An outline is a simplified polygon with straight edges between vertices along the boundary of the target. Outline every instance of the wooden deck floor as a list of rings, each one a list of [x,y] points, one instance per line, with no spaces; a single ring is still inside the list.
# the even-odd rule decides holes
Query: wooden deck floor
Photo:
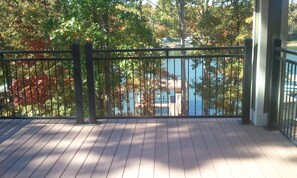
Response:
[[[234,177],[238,178],[249,177],[257,178],[262,177],[276,177],[297,178],[297,147],[277,131],[267,131],[260,127],[239,125],[236,119],[165,119],[159,120],[151,119],[114,120],[104,120],[102,125],[76,125],[73,120],[0,120],[0,177],[18,177],[22,178],[31,177],[90,177],[133,178],[158,177],[162,178],[205,177]]]

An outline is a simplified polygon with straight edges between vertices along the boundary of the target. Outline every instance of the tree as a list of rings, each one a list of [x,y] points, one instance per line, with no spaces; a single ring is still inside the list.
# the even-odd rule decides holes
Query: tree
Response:
[[[152,32],[149,27],[148,20],[145,16],[142,16],[142,2],[111,0],[98,1],[90,0],[66,0],[24,1],[18,0],[16,1],[1,1],[1,7],[3,23],[0,33],[1,49],[25,49],[29,50],[48,49],[69,49],[70,44],[75,41],[82,43],[88,41],[93,42],[95,48],[107,49],[110,48],[135,48],[146,47],[154,45],[152,37]],[[10,84],[14,91],[23,91],[29,95],[23,94],[16,97],[15,104],[25,108],[29,105],[37,104],[41,105],[49,101],[52,103],[46,106],[54,104],[47,94],[43,95],[40,94],[35,96],[43,96],[44,100],[39,99],[40,103],[36,103],[32,101],[32,91],[26,92],[25,88],[36,83],[34,79],[44,81],[42,86],[46,86],[53,96],[60,92],[59,90],[54,91],[49,89],[49,86],[45,81],[50,81],[51,84],[59,82],[59,85],[67,81],[59,80],[55,81],[48,80],[48,73],[53,74],[53,71],[66,69],[63,63],[58,62],[54,64],[30,63],[23,63],[13,64],[12,68],[18,68],[18,71],[12,76],[14,81]],[[119,71],[123,70],[121,62],[114,62],[108,61],[102,68],[104,69],[100,76],[105,79],[104,88],[99,89],[98,95],[99,101],[109,108],[108,115],[110,115],[111,109],[110,103],[120,103],[117,101],[104,101],[106,97],[102,97],[102,93],[106,96],[111,97],[111,88],[117,88],[123,77],[119,76],[115,78],[114,86],[109,86],[109,81],[107,81],[113,67],[118,69]],[[83,78],[87,75],[83,69]],[[17,77],[23,75],[23,80]],[[64,98],[57,98],[63,102]],[[40,113],[45,116],[48,113]],[[21,114],[25,114],[20,109]],[[36,71],[33,75],[32,71]],[[58,106],[60,101],[57,101]]]
[[[289,40],[295,40],[297,38],[295,33],[297,32],[296,28],[297,16],[297,3],[292,1],[289,5],[288,20],[289,28],[288,28],[290,36],[289,35]]]
[[[64,20],[60,22],[60,27],[52,33],[52,40],[57,43],[62,42],[69,41],[68,37],[75,31],[76,39],[80,41],[91,41],[95,48],[106,49],[113,49],[118,48],[122,49],[131,48],[142,48],[154,46],[153,34],[151,28],[150,21],[144,13],[149,12],[152,7],[147,5],[143,6],[141,1],[103,1],[100,3],[90,1],[77,1],[70,3],[66,1],[61,5],[65,16]],[[133,74],[133,80],[143,81],[147,81],[147,75],[143,75],[144,71],[153,65],[160,66],[156,63],[151,61],[140,61],[138,64],[131,60],[107,60],[111,57],[119,57],[118,54],[107,53],[102,55],[107,59],[104,61],[96,61],[94,65],[98,65],[96,85],[97,97],[99,111],[100,115],[112,116],[115,112],[115,109],[122,110],[124,101],[130,102],[129,97],[129,92],[131,92],[131,88],[136,89],[142,87],[140,83],[132,81],[132,71],[138,68],[141,72]],[[144,104],[147,108],[145,111],[151,110],[149,104]],[[147,86],[146,89],[153,91],[152,86]],[[151,75],[157,77],[158,74],[151,73]],[[146,98],[151,98],[148,93]],[[147,103],[152,103],[152,101],[147,101]],[[156,83],[155,87],[160,86]],[[73,27],[69,28],[71,24]],[[60,39],[66,39],[61,41]],[[129,102],[127,105],[130,106]]]
[[[195,44],[201,46],[225,46],[242,45],[245,38],[251,36],[252,20],[252,2],[247,0],[239,0],[235,1],[225,0],[219,0],[215,1],[212,1],[212,4],[208,1],[199,5],[199,11],[196,10],[197,14],[193,14],[190,16],[191,20],[190,21],[195,23],[190,24]],[[240,105],[240,104],[237,98],[242,95],[242,89],[238,92],[234,92],[234,89],[240,87],[239,84],[242,80],[243,74],[238,71],[242,71],[243,59],[225,58],[219,57],[221,58],[202,58],[194,61],[193,68],[203,65],[203,76],[200,78],[202,82],[198,83],[192,83],[192,87],[194,87],[197,95],[199,95],[203,98],[204,114],[209,115],[212,111],[219,115],[223,114],[227,114],[231,115],[237,113],[236,106]],[[210,51],[204,54],[215,54],[214,52]],[[224,18],[220,15],[224,13]],[[194,6],[190,8],[195,8],[198,6]]]
[[[159,0],[157,6],[145,5],[142,0],[138,1],[126,0],[56,0],[28,1],[16,0],[14,1],[0,1],[1,19],[0,40],[0,49],[69,49],[70,44],[75,41],[80,43],[92,42],[95,48],[104,49],[116,49],[158,47],[164,37],[174,39],[181,38],[182,48],[185,44],[184,40],[187,35],[192,35],[194,39],[194,44],[198,46],[222,46],[242,44],[243,39],[249,36],[251,27],[252,3],[248,0],[178,0],[174,1],[166,0]],[[156,62],[148,60],[137,62],[129,59],[125,60],[108,60],[103,64],[98,66],[97,93],[98,102],[102,107],[102,111],[107,111],[106,115],[112,115],[112,109],[122,107],[122,101],[128,98],[132,88],[140,91],[144,86],[139,81],[151,81],[157,87],[147,86],[145,98],[150,98],[146,103],[147,111],[151,113],[154,94],[157,89],[162,90],[162,82],[157,83],[154,79],[161,79],[169,73],[162,68],[162,61]],[[10,85],[14,84],[15,91],[25,91],[26,86],[18,81],[18,76],[24,72],[24,82],[31,85],[41,79],[44,86],[50,86],[47,82],[58,85],[64,82],[72,81],[71,77],[57,78],[53,82],[49,76],[60,70],[68,74],[71,70],[68,65],[58,62],[56,63],[10,63],[10,69],[17,69],[12,76],[15,81],[11,81]],[[196,94],[204,97],[205,105],[210,106],[205,90],[214,82],[209,79],[211,75],[221,75],[223,70],[229,79],[233,81],[231,66],[220,59],[210,59],[207,63],[195,59],[193,67],[204,65],[205,69],[203,77],[211,82],[200,83],[203,90],[199,93],[199,84],[191,86],[197,89]],[[22,95],[23,98],[17,98],[19,106],[23,108],[24,99],[30,103],[42,105],[47,102],[54,102],[59,107],[59,103],[64,102],[64,98],[56,97],[55,101],[42,91],[40,103],[33,103],[34,94],[30,91],[28,95]],[[182,75],[183,87],[185,90],[185,73],[184,60],[182,60]],[[229,90],[224,89],[217,92],[227,97]],[[107,53],[105,57],[113,57],[120,54]],[[55,96],[62,91],[58,89],[51,92]],[[219,68],[213,71],[213,65],[217,61]],[[131,75],[134,68],[139,69],[138,73]],[[183,103],[183,116],[187,109]],[[83,72],[84,80],[86,75],[84,67]],[[148,75],[143,73],[149,69]],[[44,112],[50,112],[45,107]],[[223,12],[225,17],[220,17]],[[185,104],[186,98],[182,97]],[[142,54],[134,54],[138,57]],[[2,71],[0,77],[4,77]],[[175,79],[176,76],[169,76]],[[26,58],[31,56],[21,56]],[[108,79],[113,76],[111,81]],[[116,73],[121,75],[113,75]]]
[[[253,2],[249,0],[176,0],[176,6],[170,1],[164,0],[160,0],[156,9],[156,13],[159,18],[156,21],[156,38],[162,39],[164,37],[175,38],[180,37],[182,45],[184,36],[189,35],[193,36],[193,46],[225,46],[242,45],[245,38],[251,37],[252,28]],[[229,60],[221,58],[210,58],[206,59],[202,58],[200,59],[194,59],[192,68],[194,69],[203,66],[203,74],[199,79],[203,82],[198,83],[192,82],[191,87],[195,89],[195,94],[201,96],[203,100],[204,110],[204,114],[207,115],[211,109],[216,108],[218,112],[224,112],[233,113],[235,107],[238,103],[236,97],[238,96],[231,95],[232,85],[241,81],[242,77],[242,73],[235,73],[233,68],[242,69],[242,59],[239,59],[232,63],[228,62]],[[218,82],[214,77],[222,76],[225,75],[225,81]],[[223,98],[220,99],[214,98],[218,95],[228,98],[228,102]],[[214,50],[213,51],[203,52],[203,54],[215,54]],[[172,14],[179,14],[177,16]],[[182,63],[182,69],[184,68]]]
[[[179,30],[181,42],[181,47],[184,48],[185,46],[186,31],[185,14],[185,9],[186,3],[185,5],[185,0],[176,0],[177,7],[178,11],[179,19]],[[186,75],[185,58],[182,58],[181,61],[181,101],[181,111],[183,116],[187,115],[188,111],[187,112],[188,105],[187,107],[186,84]],[[186,53],[183,49],[181,52],[182,57],[183,55],[184,57]]]
[[[58,97],[58,93],[62,93],[62,87],[55,87],[59,83],[71,81],[72,77],[68,77],[62,74],[68,73],[69,68],[61,62],[53,62],[45,61],[41,62],[37,61],[28,61],[24,60],[19,62],[11,62],[7,61],[2,63],[3,70],[7,70],[10,74],[10,77],[5,76],[5,82],[10,93],[10,102],[14,103],[9,107],[18,115],[51,115],[59,115],[70,114],[72,111],[65,108],[62,103],[69,99],[70,95],[68,94],[63,98]],[[56,9],[59,2],[54,0],[50,1],[23,1],[18,0],[14,1],[1,1],[1,16],[3,28],[1,28],[0,35],[2,38],[2,49],[15,49],[38,50],[52,49],[53,47],[50,41],[50,33],[56,24],[55,20],[57,17]],[[46,54],[38,54],[22,54],[14,55],[13,58],[38,58],[53,57]],[[55,75],[57,70],[61,72],[59,76]],[[50,102],[55,109],[49,107],[50,104],[46,102]],[[51,85],[52,89],[48,89]]]

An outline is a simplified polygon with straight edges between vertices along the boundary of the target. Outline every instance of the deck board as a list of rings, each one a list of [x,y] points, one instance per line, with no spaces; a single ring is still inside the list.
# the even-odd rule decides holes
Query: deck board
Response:
[[[168,148],[169,158],[169,174],[170,178],[181,178],[185,177],[184,167],[181,148],[180,139],[178,131],[177,119],[170,119],[172,120],[168,120],[167,124],[168,128],[168,144],[169,150]]]
[[[211,129],[213,134],[214,134],[215,138],[224,157],[230,170],[233,177],[239,177],[243,178],[244,177],[248,177],[244,168],[240,161],[239,157],[236,153],[236,148],[233,147],[229,140],[230,135],[235,134],[230,130],[228,130],[228,134],[231,134],[227,136],[221,127],[221,126],[218,121],[218,123],[211,125]],[[227,158],[232,158],[230,159],[226,159]]]
[[[154,175],[154,177],[158,177],[157,176],[164,178],[169,178],[169,168],[168,163],[169,165],[168,144],[168,140],[167,127],[166,120],[157,120],[156,131],[156,137],[155,156]]]
[[[263,128],[250,125],[240,125],[236,119],[146,119],[116,119],[102,120],[102,125],[77,125],[74,120],[51,120],[47,119],[25,120],[0,120],[0,131],[3,135],[10,132],[0,145],[0,177],[112,177],[152,177],[156,178],[193,177],[297,177],[297,147],[278,131],[268,131]]]
[[[49,135],[53,136],[51,138],[47,135],[42,139],[46,144],[42,147],[35,147],[36,151],[34,156],[32,160],[27,164],[26,164],[16,177],[22,178],[26,177],[30,177],[34,172],[42,163],[47,157],[50,153],[55,147],[61,139],[61,138],[63,135],[61,132],[63,128],[67,122],[67,120],[62,120],[52,128],[51,131],[51,132]]]
[[[113,131],[116,124],[114,120],[110,120],[110,122],[109,123],[105,122],[104,121],[102,126],[98,126],[96,127],[101,127],[102,130],[96,141],[91,147],[92,147],[91,150],[83,163],[77,175],[77,177],[91,177],[100,158],[104,150]]]
[[[1,152],[0,161],[0,168],[1,166],[0,172],[0,176],[6,174],[6,171],[11,172],[9,169],[13,166],[16,161],[26,154],[26,153],[32,146],[33,145],[52,127],[52,125],[50,126],[46,125],[38,126],[35,125],[29,132],[31,134],[27,134],[23,137],[20,137],[16,142],[19,144],[15,145],[9,145],[6,149]]]
[[[192,120],[188,123],[190,134],[190,135],[193,141],[193,145],[195,150],[199,168],[201,176],[210,178],[217,177],[216,175],[214,166],[208,149],[207,150],[206,141],[202,135],[202,131],[200,127],[201,119],[200,122],[196,122],[199,120],[194,119],[196,120]]]
[[[145,133],[144,137],[143,146],[141,157],[139,172],[138,177],[147,178],[153,177],[154,175],[154,164],[155,156],[155,152],[156,128],[156,121],[157,120],[153,119],[148,122],[148,120],[147,119]]]
[[[249,134],[259,146],[265,155],[273,166],[276,171],[281,175],[285,174],[289,176],[287,177],[293,177],[295,173],[294,170],[295,169],[291,169],[289,164],[287,164],[288,162],[283,159],[281,155],[284,153],[280,152],[282,154],[279,154],[279,151],[276,144],[277,140],[273,138],[270,138],[270,142],[265,138],[265,131],[262,129],[257,128],[255,127],[251,127]],[[273,146],[271,143],[274,143]]]
[[[46,157],[40,165],[38,165],[38,166],[32,175],[32,177],[46,177],[48,173],[52,168],[55,164],[56,162],[67,148],[72,141],[79,132],[81,128],[77,127],[74,127],[74,125],[65,125],[65,127],[63,127],[63,131],[61,133],[61,137],[57,138],[57,143],[50,143],[54,145],[49,145],[50,148],[52,148],[48,154],[47,153]],[[63,165],[62,165],[60,166],[65,166]]]
[[[145,119],[143,120],[138,120],[136,124],[135,130],[133,136],[130,148],[126,162],[123,174],[123,177],[126,178],[138,177],[142,151],[143,150],[143,146],[145,131],[146,125],[146,121]]]
[[[198,176],[201,176],[198,163],[196,156],[195,148],[194,148],[192,139],[190,134],[188,125],[187,120],[177,120],[178,128],[178,132],[180,139],[181,149],[183,161],[183,163],[185,171],[185,177],[189,178],[192,177],[194,178]]]
[[[243,141],[239,135],[241,135],[242,134],[240,130],[237,133],[237,129],[233,127],[232,126],[229,122],[225,120],[225,121],[218,120],[221,127],[225,134],[225,136],[227,136],[229,140],[229,142],[232,146],[235,152],[240,160],[241,163],[244,168],[244,171],[248,177],[262,177],[263,175],[262,171],[260,169],[249,151],[247,146],[244,143],[244,139]],[[244,176],[244,174],[241,175]],[[249,170],[254,170],[252,171]]]
[[[25,147],[24,150],[24,152],[22,156],[18,156],[18,159],[13,160],[16,162],[10,164],[12,164],[12,165],[6,172],[3,176],[4,177],[9,177],[6,175],[10,175],[12,177],[16,177],[18,173],[22,171],[22,170],[35,156],[39,151],[41,149],[46,145],[47,141],[51,139],[54,136],[53,129],[56,125],[56,124],[59,125],[57,120],[57,123],[45,125],[36,135],[41,135],[36,137],[29,140],[33,140],[34,139],[36,141],[29,142],[28,141],[26,146],[24,143],[23,147]],[[18,152],[20,152],[19,149]]]
[[[202,134],[206,142],[206,145],[210,155],[212,161],[214,165],[215,171],[217,176],[220,177],[223,175],[227,177],[232,177],[232,174],[230,169],[219,145],[211,128],[212,127],[218,123],[212,122],[210,123],[208,123],[200,124]]]
[[[68,166],[86,138],[89,134],[90,132],[93,128],[93,126],[74,126],[75,128],[75,132],[73,133],[77,132],[78,133],[73,139],[64,151],[62,151],[62,153],[57,161],[55,161],[55,164],[47,174],[47,177],[61,177]]]
[[[90,129],[90,131],[81,145],[75,154],[72,159],[67,166],[67,167],[64,171],[61,177],[73,177],[77,176],[82,164],[83,164],[94,143],[99,135],[100,135],[101,129],[100,127],[92,126],[87,126],[86,129]]]
[[[128,156],[132,140],[133,135],[135,130],[136,122],[138,120],[134,119],[130,119],[132,120],[126,121],[128,122],[125,126],[124,132],[119,143],[117,150],[113,159],[110,167],[108,173],[107,177],[113,178],[118,177],[122,177],[123,175],[124,170],[126,161]]]
[[[262,171],[262,172],[265,176],[266,177],[281,177],[281,175],[280,174],[272,163],[269,157],[273,155],[267,156],[266,151],[268,151],[267,148],[263,149],[263,145],[265,145],[265,143],[261,143],[261,145],[258,141],[258,139],[254,139],[256,138],[253,135],[255,134],[250,132],[254,132],[253,127],[255,126],[244,126],[246,127],[241,127],[241,130],[245,131],[245,142],[248,146],[249,150],[252,154],[258,165]],[[257,137],[261,138],[263,136],[261,135],[257,135]]]
[[[294,146],[289,142],[283,139],[284,136],[279,132],[278,131],[274,131],[270,134],[266,132],[260,131],[258,132],[262,134],[264,134],[263,135],[267,141],[268,142],[274,147],[279,156],[285,163],[295,174],[296,176],[297,172],[297,168],[296,170],[297,164],[297,157],[296,146]]]
[[[118,148],[119,142],[122,136],[124,128],[125,128],[126,122],[121,122],[121,124],[116,124],[106,145],[103,152],[98,161],[92,176],[97,178],[102,177],[102,178],[107,177],[109,169],[111,165],[114,158],[114,156]]]
[[[32,135],[32,130],[37,131],[35,130],[39,128],[35,128],[33,127],[37,124],[29,124],[25,125],[19,130],[9,137],[9,139],[6,139],[1,143],[0,152],[3,152],[7,147],[12,146],[12,144],[19,146],[26,140],[30,138]],[[9,148],[7,149],[13,152],[13,149]],[[14,127],[18,127],[20,125],[18,124]],[[6,155],[10,155],[8,153],[4,154]],[[0,162],[1,162],[1,158],[0,158]],[[26,122],[26,119],[25,121],[22,122]],[[1,157],[5,155],[0,156]],[[17,149],[16,146],[15,148]],[[28,131],[28,135],[27,133]],[[17,143],[14,143],[15,142]]]

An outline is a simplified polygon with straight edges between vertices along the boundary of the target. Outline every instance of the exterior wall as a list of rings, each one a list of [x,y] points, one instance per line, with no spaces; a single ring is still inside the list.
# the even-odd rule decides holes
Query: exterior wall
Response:
[[[253,81],[251,115],[251,119],[252,123],[258,126],[266,126],[269,118],[270,103],[271,87],[271,75],[273,44],[272,45],[273,39],[279,38],[282,39],[286,39],[287,30],[288,8],[288,0],[255,0],[254,22],[253,29],[254,27],[253,38],[254,39],[253,46]]]

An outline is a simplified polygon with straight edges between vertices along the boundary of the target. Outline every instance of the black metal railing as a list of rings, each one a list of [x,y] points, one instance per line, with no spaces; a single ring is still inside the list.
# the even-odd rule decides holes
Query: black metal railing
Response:
[[[140,117],[144,116],[163,117],[239,117],[246,116],[242,123],[249,123],[249,94],[243,95],[243,92],[250,92],[250,82],[248,75],[244,77],[244,70],[250,75],[251,40],[247,40],[246,46],[226,47],[179,48],[145,49],[113,50],[96,50],[92,48],[92,44],[86,44],[87,68],[88,73],[89,115],[92,118],[111,117]],[[243,111],[244,107],[248,111]]]
[[[59,117],[70,118],[77,117],[80,123],[82,120],[82,111],[78,108],[82,105],[80,101],[82,97],[80,97],[81,87],[79,82],[81,78],[80,73],[81,70],[78,44],[74,44],[71,50],[57,50],[49,51],[45,50],[33,51],[0,51],[0,103],[0,117],[9,118],[27,117],[31,118],[38,117],[46,117],[50,118]]]
[[[297,143],[297,90],[297,51],[281,48],[281,40],[275,40],[274,43],[275,48],[274,49],[273,72],[273,80],[272,93],[271,97],[272,99],[271,118],[268,126],[271,128],[276,127],[288,137]]]
[[[251,40],[247,40],[245,46],[225,47],[179,48],[145,49],[111,50],[94,50],[91,43],[86,44],[85,54],[81,57],[79,44],[74,44],[71,50],[33,51],[0,51],[0,112],[1,118],[34,118],[38,117],[57,118],[76,118],[78,123],[84,123],[84,118],[88,117],[92,123],[96,123],[96,119],[107,117],[242,117],[242,123],[249,123],[249,103],[251,56]],[[87,64],[81,66],[81,62]]]

